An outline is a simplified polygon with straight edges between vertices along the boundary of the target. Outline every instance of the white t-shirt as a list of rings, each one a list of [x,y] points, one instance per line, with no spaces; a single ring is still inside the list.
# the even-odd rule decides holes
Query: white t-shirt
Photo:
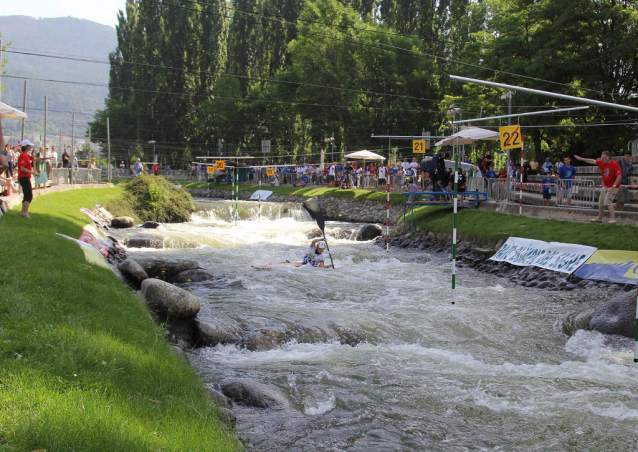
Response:
[[[329,174],[330,176],[334,176],[335,174],[335,165],[331,165],[329,168]]]
[[[402,169],[407,172],[408,168],[410,167],[410,163],[408,162],[402,162],[401,165]]]
[[[303,261],[303,264],[310,264],[314,267],[318,266],[322,261],[323,263],[325,258],[324,253],[318,254],[320,253],[316,253],[316,251],[315,247],[311,246]]]
[[[379,179],[385,179],[386,177],[386,168],[384,167],[379,167],[378,171],[379,173]]]
[[[410,169],[414,169],[416,175],[416,172],[420,165],[416,162],[411,162],[409,165]]]

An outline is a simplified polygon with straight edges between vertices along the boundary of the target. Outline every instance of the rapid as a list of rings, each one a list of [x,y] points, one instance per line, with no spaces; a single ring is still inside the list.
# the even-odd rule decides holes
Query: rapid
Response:
[[[632,340],[606,337],[596,332],[580,331],[570,338],[561,332],[560,318],[583,307],[583,299],[601,294],[541,291],[512,285],[506,280],[465,268],[458,270],[456,304],[452,306],[450,255],[392,249],[388,252],[370,242],[353,241],[359,225],[327,222],[326,235],[336,269],[298,268],[254,269],[270,262],[301,261],[318,229],[316,223],[296,204],[262,203],[262,215],[256,202],[239,202],[239,220],[234,224],[231,201],[197,201],[205,209],[193,215],[190,223],[166,225],[156,233],[166,236],[166,250],[142,250],[143,254],[197,259],[204,268],[224,272],[240,283],[221,288],[193,284],[192,293],[203,302],[199,317],[204,320],[222,314],[256,329],[265,325],[302,325],[304,331],[325,331],[327,325],[350,331],[357,340],[350,345],[334,339],[310,339],[302,334],[274,348],[254,351],[230,345],[196,349],[189,358],[206,382],[215,383],[231,377],[250,378],[276,387],[292,399],[294,410],[268,410],[234,405],[238,433],[250,450],[277,451],[638,451],[638,365],[633,364]]]

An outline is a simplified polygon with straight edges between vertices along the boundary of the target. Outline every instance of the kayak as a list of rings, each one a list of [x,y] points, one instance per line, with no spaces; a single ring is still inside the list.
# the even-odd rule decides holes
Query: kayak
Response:
[[[262,270],[266,270],[279,268],[300,267],[303,265],[301,263],[289,262],[272,262],[262,266],[258,266],[252,265],[253,268]]]

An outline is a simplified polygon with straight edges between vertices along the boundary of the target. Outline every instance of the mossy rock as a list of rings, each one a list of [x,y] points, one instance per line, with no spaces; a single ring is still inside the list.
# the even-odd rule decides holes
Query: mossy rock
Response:
[[[125,201],[130,204],[137,215],[143,221],[153,221],[163,223],[177,223],[189,221],[194,208],[192,196],[183,188],[177,189],[174,184],[162,177],[148,175],[144,175],[134,179],[126,185]]]

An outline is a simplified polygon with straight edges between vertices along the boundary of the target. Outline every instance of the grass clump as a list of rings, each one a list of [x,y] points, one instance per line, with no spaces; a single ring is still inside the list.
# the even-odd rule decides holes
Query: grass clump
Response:
[[[107,206],[113,209],[113,213],[129,212],[128,216],[138,217],[141,221],[154,221],[166,223],[177,223],[189,221],[194,208],[192,197],[184,188],[177,189],[174,184],[160,176],[142,175],[127,183],[124,187],[126,193],[122,200]]]
[[[0,451],[29,451],[33,450],[110,452],[115,451],[235,451],[242,450],[232,431],[220,421],[200,379],[186,361],[172,354],[162,329],[154,323],[147,310],[110,270],[88,265],[79,246],[54,233],[78,237],[89,218],[79,212],[80,207],[92,208],[95,201],[103,205],[123,195],[123,189],[117,187],[73,190],[35,198],[30,210],[31,221],[20,217],[18,209],[8,212],[0,221],[3,240],[3,252],[0,258],[0,422]]]

